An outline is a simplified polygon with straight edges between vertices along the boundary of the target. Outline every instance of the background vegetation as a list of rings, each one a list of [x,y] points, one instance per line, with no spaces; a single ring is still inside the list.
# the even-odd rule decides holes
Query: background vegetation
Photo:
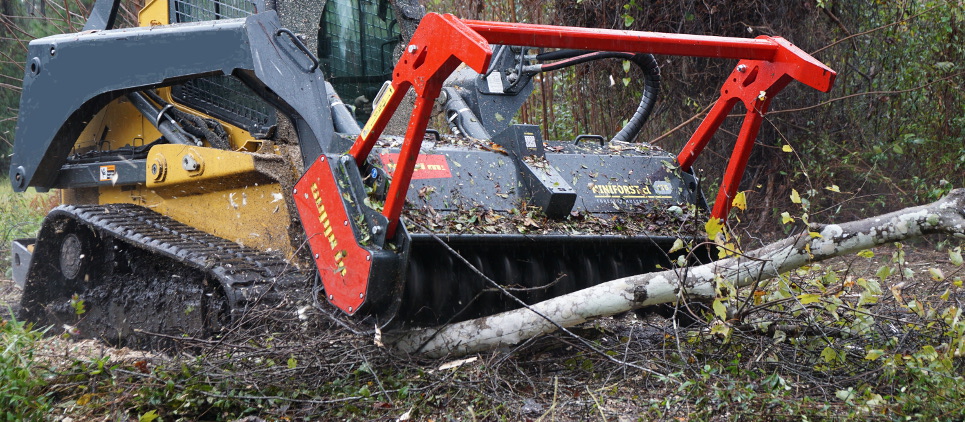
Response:
[[[187,339],[179,353],[133,357],[109,353],[102,347],[78,351],[78,343],[42,337],[33,328],[10,319],[0,323],[0,419],[102,418],[152,420],[228,420],[248,415],[266,418],[366,419],[385,418],[495,420],[548,419],[814,419],[945,420],[962,418],[965,386],[961,240],[941,239],[912,248],[900,245],[803,269],[766,285],[721,295],[731,310],[724,318],[701,314],[684,317],[695,304],[675,308],[676,318],[628,316],[587,325],[576,332],[593,342],[601,354],[564,335],[550,336],[458,364],[396,355],[375,344],[371,331],[359,336],[343,328],[322,326],[300,333],[242,333],[216,344]],[[746,37],[782,35],[840,72],[833,92],[824,95],[793,84],[774,101],[744,182],[749,209],[737,215],[746,245],[790,231],[805,213],[822,222],[844,220],[935,199],[965,182],[965,23],[965,4],[959,0],[642,1],[566,0],[426,0],[427,8],[469,18]],[[614,133],[637,104],[640,78],[616,62],[604,66],[578,68],[545,78],[519,119],[541,125],[547,138],[567,138],[579,133]],[[0,164],[5,170],[12,142],[25,42],[33,37],[80,29],[88,1],[0,0]],[[672,151],[679,150],[712,100],[733,62],[660,56],[664,83],[657,111],[641,137]],[[0,181],[0,253],[6,256],[10,238],[30,235],[54,199],[49,195],[12,195],[7,181]],[[711,198],[730,150],[738,119],[731,119],[699,163]],[[125,4],[124,19],[130,23],[137,5]],[[781,225],[782,212],[799,219]],[[805,201],[790,200],[794,188]]]
[[[455,0],[427,0],[429,8],[471,18],[740,37],[783,36],[839,72],[831,94],[822,94],[795,82],[776,97],[759,138],[741,189],[748,190],[750,211],[743,218],[757,225],[771,223],[785,205],[792,186],[812,197],[816,214],[826,221],[851,218],[936,198],[965,182],[965,38],[965,7],[960,0],[758,1],[568,1],[518,0],[495,2]],[[558,72],[542,82],[521,119],[541,126],[548,139],[566,138],[578,133],[614,134],[637,105],[643,82],[635,69],[627,73],[619,61]],[[679,151],[719,93],[720,86],[733,67],[734,61],[667,56],[661,56],[662,92],[656,111],[639,139],[654,142],[670,151]],[[697,164],[704,176],[712,199],[739,128],[739,118],[731,118]],[[784,153],[781,146],[790,144],[794,153]],[[838,193],[823,189],[837,185]],[[739,105],[734,115],[744,114]]]

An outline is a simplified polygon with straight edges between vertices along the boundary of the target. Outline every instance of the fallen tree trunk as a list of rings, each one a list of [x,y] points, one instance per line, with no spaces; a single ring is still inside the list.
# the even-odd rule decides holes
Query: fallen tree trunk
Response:
[[[965,189],[958,189],[934,203],[847,223],[831,225],[811,225],[810,230],[820,236],[807,233],[778,241],[740,256],[699,266],[638,275],[614,280],[535,304],[528,309],[524,308],[432,329],[425,329],[393,334],[389,342],[400,350],[432,356],[461,355],[515,344],[535,336],[555,331],[557,326],[570,327],[591,319],[615,314],[651,305],[675,302],[682,296],[689,298],[714,298],[718,280],[725,280],[739,287],[750,285],[811,263],[880,245],[930,234],[944,234],[965,238]]]

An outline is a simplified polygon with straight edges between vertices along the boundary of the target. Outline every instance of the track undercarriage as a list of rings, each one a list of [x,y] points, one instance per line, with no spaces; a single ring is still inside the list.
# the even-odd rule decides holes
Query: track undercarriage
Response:
[[[129,346],[150,347],[184,335],[201,338],[214,337],[234,322],[245,319],[246,315],[266,315],[284,308],[284,313],[311,301],[312,271],[298,270],[285,260],[200,231],[143,207],[127,204],[60,206],[47,216],[38,238],[21,305],[21,315],[29,320],[64,328],[73,333]]]

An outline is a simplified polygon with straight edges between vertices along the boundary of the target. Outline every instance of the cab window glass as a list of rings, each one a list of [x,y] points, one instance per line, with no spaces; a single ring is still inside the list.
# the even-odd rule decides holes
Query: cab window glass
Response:
[[[364,121],[371,112],[371,102],[383,82],[390,79],[394,65],[393,54],[400,39],[399,28],[392,9],[386,1],[362,0],[329,0],[325,6],[319,27],[318,54],[327,77],[343,100],[356,108],[356,117]]]

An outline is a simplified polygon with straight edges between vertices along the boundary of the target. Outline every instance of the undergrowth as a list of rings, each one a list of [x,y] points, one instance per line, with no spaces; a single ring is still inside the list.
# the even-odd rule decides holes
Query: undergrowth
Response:
[[[430,360],[396,353],[375,343],[372,331],[357,335],[315,313],[310,316],[321,323],[284,332],[242,331],[216,341],[181,339],[177,349],[143,358],[67,353],[74,342],[45,338],[15,320],[3,324],[3,383],[8,413],[28,419],[43,414],[97,419],[178,420],[232,420],[249,415],[271,420],[465,419],[470,420],[663,420],[948,420],[962,417],[965,394],[965,326],[960,303],[964,297],[961,245],[949,244],[944,252],[927,255],[936,262],[907,259],[911,250],[900,244],[878,252],[866,251],[825,264],[808,266],[753,288],[721,293],[722,308],[691,303],[678,305],[675,317],[623,315],[586,324],[573,330],[605,354],[601,355],[562,333],[532,340],[513,348],[457,359]],[[616,363],[605,355],[648,368],[658,376]]]
[[[39,342],[42,337],[42,332],[34,330],[29,325],[12,318],[0,320],[0,420],[7,421],[40,420],[50,408],[50,404],[44,393],[46,382],[44,378],[45,372],[38,364],[35,354]]]
[[[16,239],[34,237],[38,231],[44,216],[60,202],[60,196],[57,192],[39,193],[31,189],[24,193],[14,193],[8,179],[0,179],[0,258],[0,275],[7,279],[11,277],[11,268],[9,259],[11,242]]]

